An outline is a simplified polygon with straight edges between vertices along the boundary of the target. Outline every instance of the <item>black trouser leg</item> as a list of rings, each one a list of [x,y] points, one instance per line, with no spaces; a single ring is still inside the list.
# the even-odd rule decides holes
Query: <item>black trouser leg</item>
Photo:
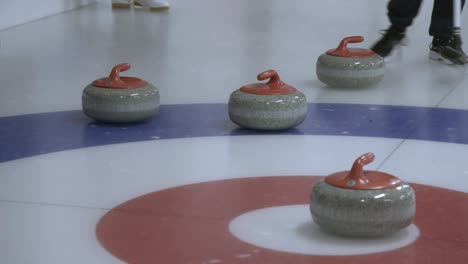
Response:
[[[431,20],[431,24],[429,30],[429,35],[443,38],[450,38],[452,34],[453,22],[453,0],[434,0],[434,5]],[[465,0],[462,0],[462,7],[464,6]]]
[[[391,0],[388,4],[387,9],[388,7],[388,16],[390,21],[393,26],[400,30],[404,31],[407,27],[411,25],[415,17],[417,16],[422,0]],[[451,0],[440,0],[443,1],[453,1]]]

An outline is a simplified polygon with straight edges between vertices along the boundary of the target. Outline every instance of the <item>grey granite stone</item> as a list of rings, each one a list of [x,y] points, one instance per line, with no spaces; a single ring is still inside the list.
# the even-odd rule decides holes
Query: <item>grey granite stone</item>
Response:
[[[229,101],[229,116],[232,121],[242,127],[251,129],[262,130],[279,130],[291,128],[296,126],[303,122],[307,113],[307,101],[305,95],[299,91],[292,94],[276,95],[259,95],[247,93],[237,90],[231,94]]]
[[[83,90],[82,97],[82,107],[85,114],[91,118],[99,121],[120,123],[125,122],[136,122],[146,120],[159,112],[160,97],[158,89],[150,84],[149,85],[141,88],[124,88],[114,89],[97,87],[93,85],[89,85]]]
[[[354,88],[370,86],[379,82],[384,78],[385,66],[384,59],[378,55],[371,57],[356,58],[352,57],[342,57],[323,54],[317,59],[316,70],[317,76],[319,80],[328,85],[334,87]]]
[[[330,232],[345,236],[368,237],[389,235],[411,224],[415,214],[415,196],[414,191],[408,183],[402,183],[399,187],[376,190],[358,190],[346,189],[333,186],[321,180],[313,188],[310,197],[311,201],[310,208],[313,220],[321,227]]]

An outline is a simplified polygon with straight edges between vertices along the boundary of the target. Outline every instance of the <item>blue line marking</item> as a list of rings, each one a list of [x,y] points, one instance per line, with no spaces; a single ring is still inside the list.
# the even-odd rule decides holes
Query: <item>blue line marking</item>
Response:
[[[375,137],[410,139],[468,144],[468,110],[434,108],[353,104],[309,104],[308,118],[299,126],[290,130],[271,132],[260,132],[240,128],[229,120],[227,104],[188,104],[186,105],[162,105],[158,115],[146,122],[131,124],[107,124],[95,122],[88,118],[79,110],[71,111],[43,113],[6,117],[0,118],[0,162],[4,162],[46,153],[96,146],[150,140],[196,137],[255,135],[329,135]]]

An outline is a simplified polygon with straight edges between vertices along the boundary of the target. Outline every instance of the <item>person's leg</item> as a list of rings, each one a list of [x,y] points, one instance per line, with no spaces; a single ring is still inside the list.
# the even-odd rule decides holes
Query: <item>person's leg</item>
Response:
[[[457,64],[464,65],[467,61],[467,57],[462,48],[462,40],[459,32],[454,32],[453,23],[453,0],[434,0],[434,4],[429,31],[430,36],[434,36],[430,48],[430,58],[441,61],[448,64]],[[464,7],[465,0],[461,0],[461,6]]]
[[[453,22],[453,0],[434,0],[434,3],[431,20],[431,24],[429,30],[429,35],[435,37],[445,38],[449,38],[452,36]],[[461,0],[462,7],[464,6],[465,0]]]
[[[387,10],[388,10],[387,14],[389,19],[392,26],[399,30],[404,31],[411,25],[414,19],[417,15],[421,6],[422,0],[392,0],[388,3]]]
[[[389,28],[385,32],[385,34],[370,48],[376,53],[383,57],[387,57],[392,51],[396,46],[400,45],[405,35],[406,28],[410,26],[417,15],[421,4],[422,0],[391,0],[387,6],[387,14],[391,24]]]

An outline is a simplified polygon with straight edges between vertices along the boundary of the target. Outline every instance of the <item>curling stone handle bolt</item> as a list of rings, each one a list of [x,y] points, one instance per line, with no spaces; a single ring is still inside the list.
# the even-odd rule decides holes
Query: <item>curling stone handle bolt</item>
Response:
[[[131,65],[128,63],[121,63],[123,64],[119,64],[112,68],[111,72],[108,78],[108,79],[113,82],[120,81],[120,72],[125,71],[131,68]]]
[[[360,36],[349,36],[351,37],[347,37],[342,40],[336,50],[340,52],[344,52],[347,51],[347,47],[348,43],[359,43],[363,41],[364,41],[364,37]]]
[[[368,164],[374,161],[375,157],[376,156],[372,153],[367,153],[357,158],[353,165],[351,170],[346,178],[346,182],[351,182],[349,181],[357,182],[366,183],[368,180],[364,174],[363,167],[363,166]]]
[[[283,85],[285,85],[285,83],[281,81],[281,80],[278,74],[275,70],[268,70],[258,74],[257,79],[260,81],[270,79],[267,83],[267,84],[270,88],[271,89],[277,89],[281,87]]]

